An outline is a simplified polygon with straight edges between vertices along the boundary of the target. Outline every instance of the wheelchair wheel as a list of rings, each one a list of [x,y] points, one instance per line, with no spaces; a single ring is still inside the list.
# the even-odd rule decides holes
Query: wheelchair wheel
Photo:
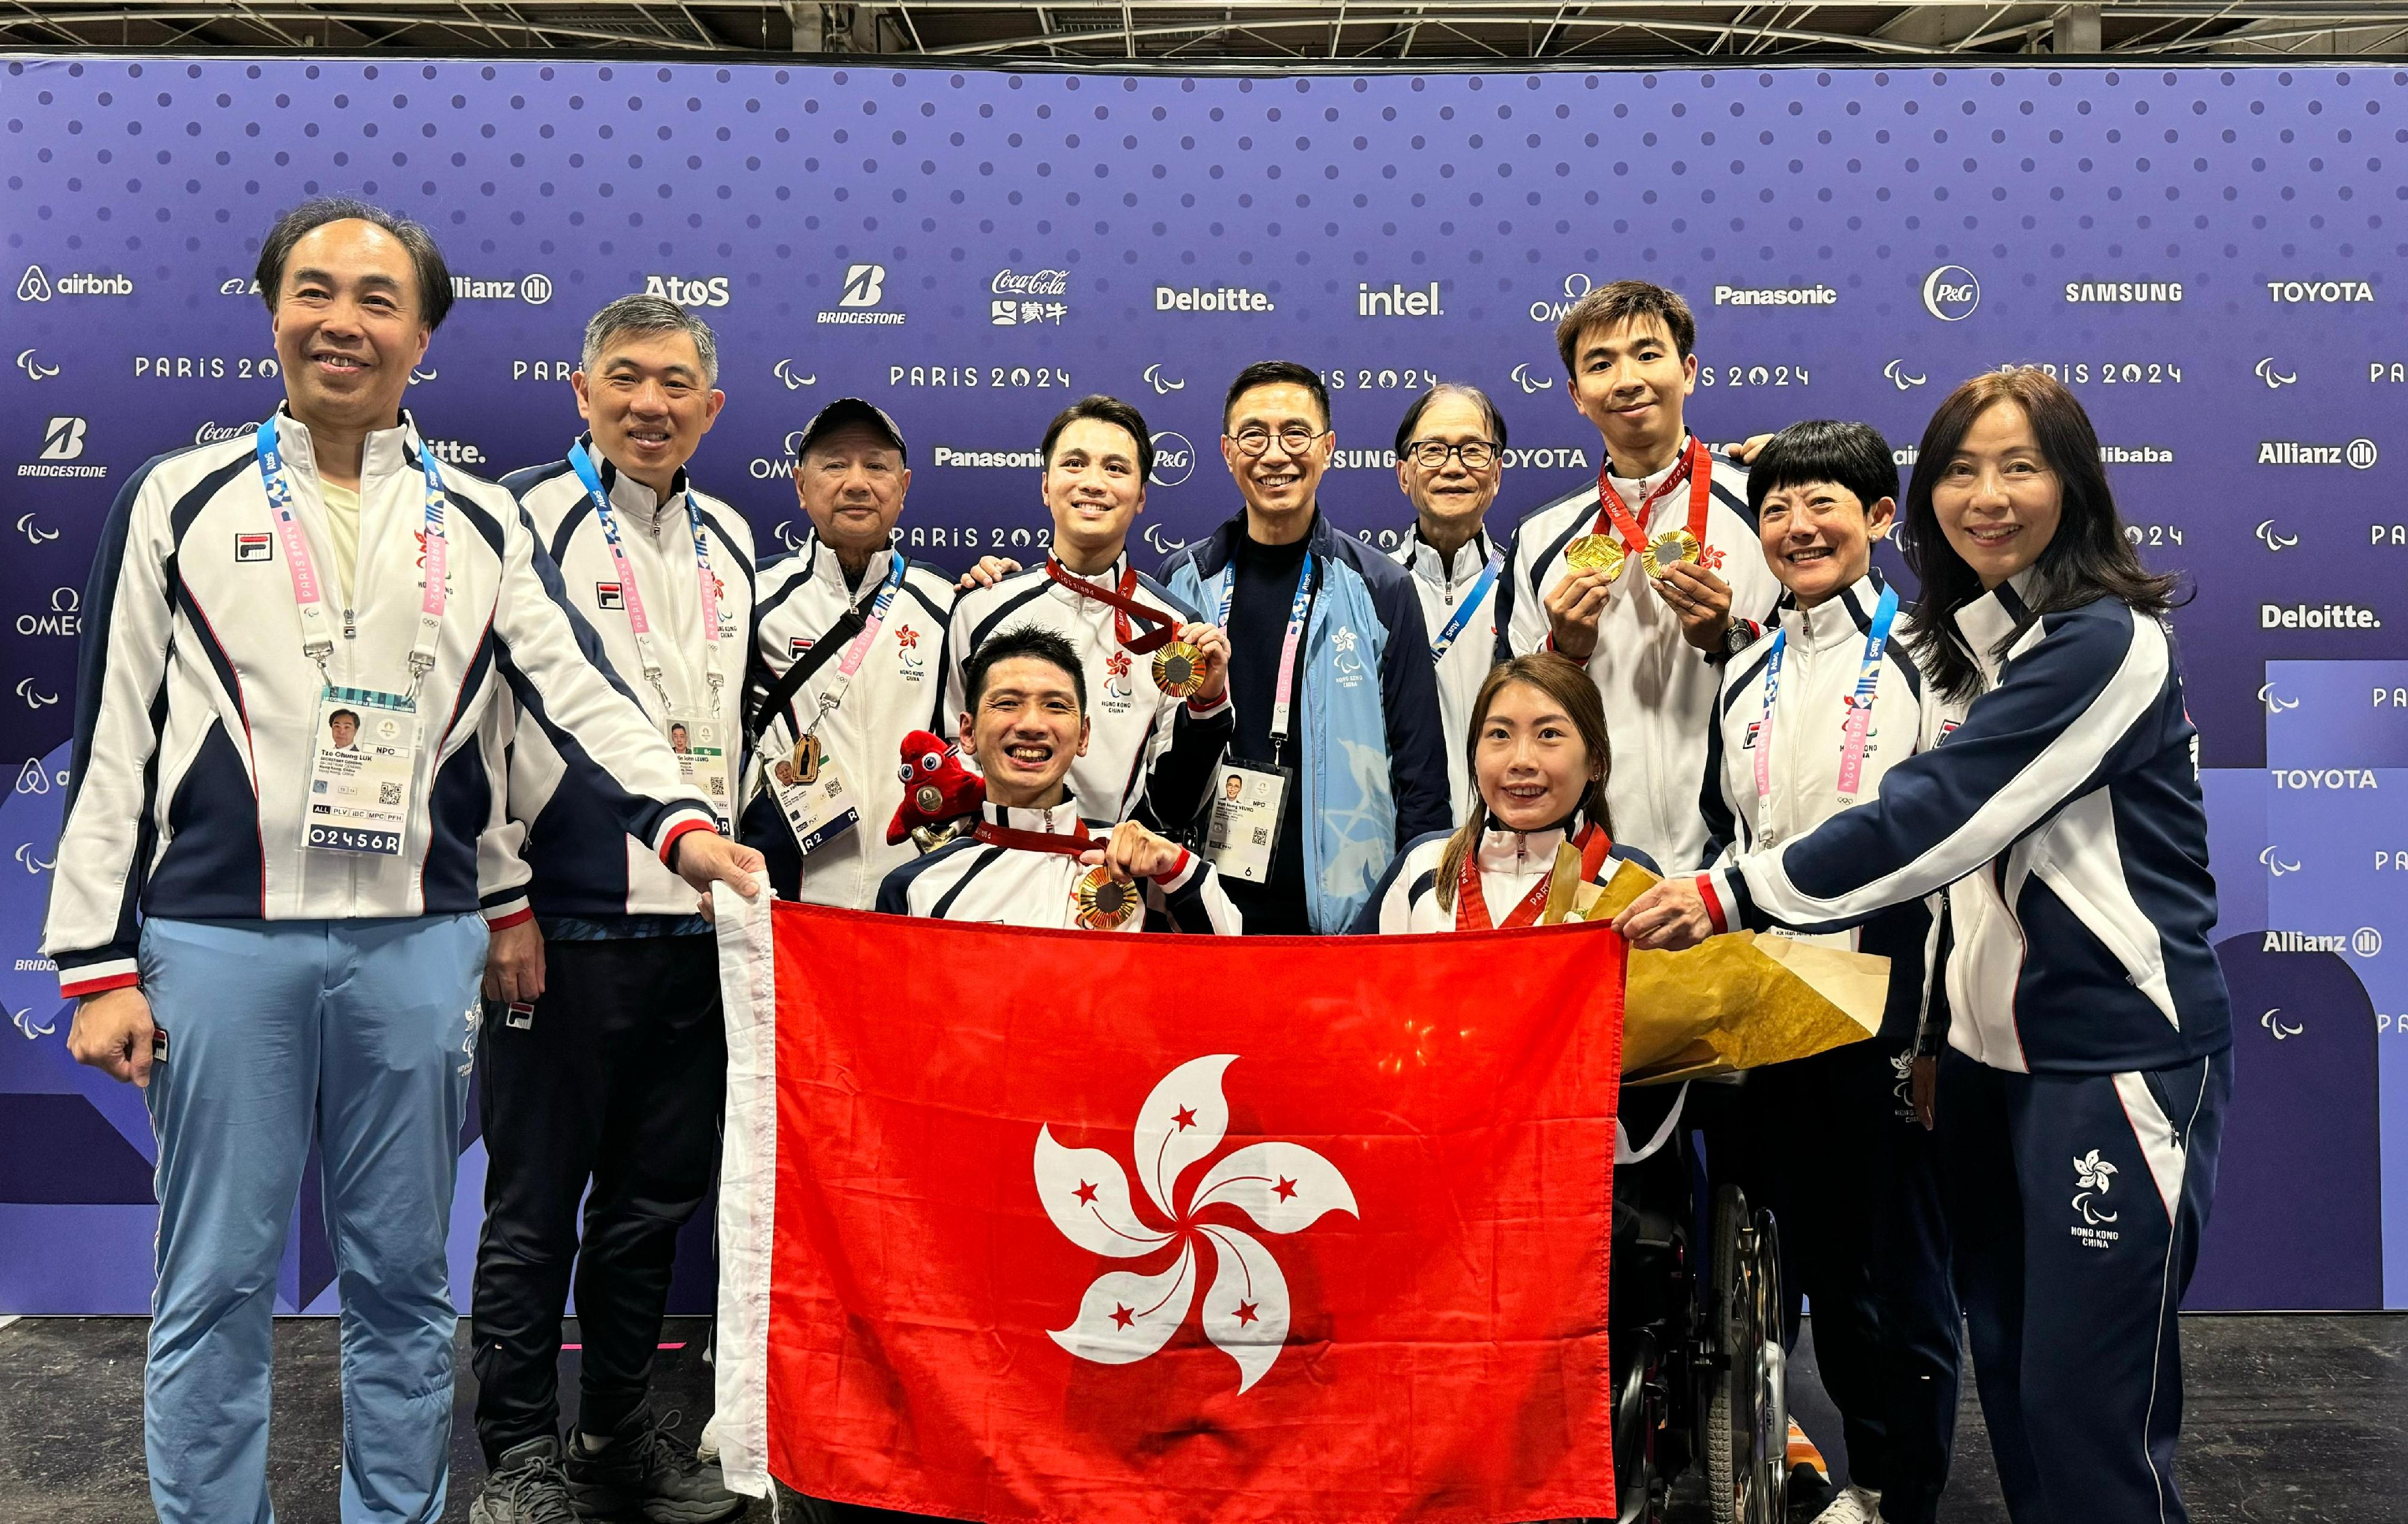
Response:
[[[1784,1352],[1782,1347],[1777,1230],[1769,1214],[1750,1214],[1743,1192],[1727,1184],[1716,1192],[1713,1223],[1714,1333],[1717,1344],[1713,1369],[1707,1373],[1706,1452],[1709,1495],[1715,1524],[1783,1524],[1785,1505],[1787,1421]]]
[[[1627,1342],[1627,1356],[1617,1363],[1612,1442],[1615,1477],[1616,1524],[1663,1524],[1669,1488],[1657,1447],[1665,1416],[1664,1391],[1654,1338],[1641,1332]]]

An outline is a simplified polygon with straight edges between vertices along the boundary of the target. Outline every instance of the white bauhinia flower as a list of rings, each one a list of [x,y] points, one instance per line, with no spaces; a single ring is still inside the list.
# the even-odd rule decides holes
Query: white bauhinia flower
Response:
[[[1132,1138],[1139,1182],[1170,1228],[1154,1229],[1137,1215],[1126,1172],[1103,1150],[1066,1148],[1041,1125],[1033,1158],[1036,1186],[1050,1219],[1075,1245],[1111,1258],[1140,1258],[1176,1247],[1168,1264],[1154,1272],[1108,1271],[1087,1287],[1071,1326],[1050,1335],[1075,1357],[1109,1364],[1133,1363],[1163,1348],[1197,1301],[1200,1241],[1212,1248],[1212,1274],[1201,1301],[1205,1335],[1240,1366],[1241,1392],[1268,1372],[1285,1344],[1292,1306],[1284,1272],[1257,1238],[1226,1222],[1199,1220],[1199,1214],[1215,1206],[1235,1209],[1267,1232],[1284,1234],[1303,1229],[1330,1210],[1360,1216],[1351,1187],[1326,1157],[1299,1144],[1268,1141],[1238,1148],[1213,1162],[1181,1209],[1174,1195],[1182,1172],[1213,1155],[1225,1140],[1228,1119],[1222,1078],[1237,1055],[1213,1055],[1188,1061],[1162,1078],[1140,1107]]]

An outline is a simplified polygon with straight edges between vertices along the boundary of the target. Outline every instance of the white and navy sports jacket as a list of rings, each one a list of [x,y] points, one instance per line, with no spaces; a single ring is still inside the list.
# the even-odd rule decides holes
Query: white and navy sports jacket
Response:
[[[1042,563],[985,586],[957,594],[949,639],[942,736],[958,740],[967,700],[967,668],[977,648],[995,633],[1032,625],[1061,634],[1080,654],[1084,671],[1090,735],[1086,754],[1073,761],[1068,783],[1082,815],[1113,822],[1137,818],[1163,835],[1182,835],[1199,815],[1234,726],[1234,709],[1226,694],[1210,707],[1163,693],[1151,678],[1151,655],[1133,655],[1120,645],[1113,609],[1056,583]],[[1141,573],[1134,596],[1139,602],[1174,615],[1181,625],[1198,622],[1199,615]],[[1127,570],[1125,553],[1106,573],[1083,580],[1117,592]]]
[[[480,893],[488,919],[498,928],[533,915],[587,920],[638,915],[694,916],[695,891],[637,840],[611,832],[615,817],[586,769],[574,767],[541,726],[523,725],[515,701],[494,705],[487,722],[508,748],[509,782],[506,818],[480,842]],[[595,448],[585,439],[611,504],[664,668],[661,686],[681,712],[701,710],[706,701],[705,650],[693,538],[683,500],[691,485],[682,470],[666,500],[617,468]],[[616,568],[586,489],[565,459],[513,473],[503,480],[558,569],[568,606],[657,729],[666,725],[659,696],[645,680]],[[752,537],[741,514],[719,499],[696,492],[720,605],[721,734],[739,736],[744,681],[752,653]]]
[[[2196,754],[2170,633],[2111,597],[2033,619],[2027,605],[2034,573],[2029,569],[1955,611],[1952,629],[1979,664],[1986,687],[1933,750],[1891,764],[1879,795],[1799,837],[1701,874],[1711,909],[1756,927],[1775,922],[1813,932],[1860,923],[1885,907],[1948,885],[1951,929],[1945,978],[1952,1045],[2001,1071],[2082,1074],[2167,1068],[2222,1051],[2230,1043],[2228,990],[2207,937],[2216,916]]]
[[[1498,605],[1507,568],[1499,567],[1498,586],[1490,586],[1449,649],[1435,661],[1440,725],[1448,767],[1453,820],[1459,826],[1469,811],[1479,808],[1468,763],[1468,731],[1478,691],[1498,660]],[[1426,628],[1433,644],[1476,585],[1496,547],[1484,527],[1458,550],[1451,566],[1413,529],[1393,555],[1410,572],[1421,602]]]
[[[1394,862],[1351,929],[1353,934],[1402,935],[1456,931],[1454,904],[1440,904],[1435,875],[1453,832],[1436,832],[1415,839]],[[1484,899],[1493,919],[1505,916],[1552,872],[1556,849],[1568,840],[1563,827],[1525,833],[1492,827],[1484,830],[1475,853]],[[1607,852],[1608,862],[1631,861],[1654,873],[1657,865],[1642,852],[1615,841]],[[1611,878],[1610,866],[1600,875]]]
[[[911,561],[882,625],[839,706],[820,726],[818,735],[840,771],[861,813],[860,825],[817,849],[806,864],[772,792],[762,783],[760,761],[786,755],[818,710],[819,698],[840,683],[841,654],[828,660],[759,733],[740,839],[763,852],[776,894],[804,902],[856,910],[869,910],[888,871],[914,857],[913,844],[887,845],[884,832],[902,798],[901,742],[912,729],[947,730],[940,709],[953,580],[934,567]],[[772,559],[760,568],[754,608],[754,663],[747,710],[856,602],[875,597],[899,551],[874,552],[857,586],[848,583],[837,555],[813,536],[794,553]]]
[[[992,845],[966,837],[894,870],[882,885],[875,907],[882,913],[939,919],[1056,929],[1077,929],[1075,888],[1093,870],[1071,855]],[[1236,936],[1241,933],[1241,915],[1223,891],[1216,870],[1195,853],[1183,852],[1175,870],[1147,884],[1145,913],[1114,929],[1121,932],[1167,931]],[[990,802],[982,806],[983,818],[996,826],[1047,835],[1073,834],[1082,823],[1074,801],[1045,810],[1006,808]],[[1092,837],[1108,837],[1112,823],[1083,822]]]
[[[1759,805],[1756,774],[1758,752],[1765,747],[1765,677],[1773,640],[1762,639],[1727,665],[1717,703],[1699,808],[1709,832],[1713,862],[1720,864],[1804,835],[1842,811],[1838,791],[1845,722],[1885,579],[1877,568],[1815,609],[1804,610],[1784,595],[1774,619],[1784,647],[1766,761],[1767,799]],[[1837,938],[1849,947],[1891,959],[1887,1001],[1878,1042],[1893,1055],[1914,1045],[1925,1022],[1929,970],[1936,956],[1941,897],[1935,894],[1891,906]],[[1951,712],[1926,681],[1907,649],[1913,621],[1901,610],[1885,643],[1856,798],[1871,799],[1890,768],[1933,744]]]
[[[324,675],[303,650],[298,611],[250,435],[156,457],[135,472],[105,525],[87,597],[72,773],[44,941],[68,997],[136,983],[136,915],[202,920],[383,918],[476,912],[479,837],[493,822],[505,780],[502,758],[480,739],[484,712],[505,688],[609,803],[613,834],[635,834],[663,857],[684,831],[713,828],[710,812],[681,785],[667,744],[581,640],[550,561],[507,491],[445,467],[450,590],[434,665],[418,696],[424,732],[409,826],[397,858],[312,851],[303,845],[317,706],[325,683],[403,692],[420,614],[419,539],[425,522],[422,440],[408,416],[366,440],[353,640],[337,639]],[[280,433],[298,519],[321,567],[334,563],[309,433],[286,413]]]
[[[1601,695],[1614,754],[1608,795],[1616,833],[1678,872],[1706,861],[1707,835],[1691,804],[1702,769],[1720,673],[1704,653],[1687,643],[1672,608],[1653,591],[1636,555],[1627,558],[1600,615],[1598,644],[1586,667]],[[1551,634],[1543,598],[1569,573],[1564,555],[1571,541],[1591,532],[1600,509],[1598,490],[1590,483],[1524,516],[1513,532],[1498,590],[1497,660],[1546,649]],[[1769,618],[1783,590],[1761,555],[1756,517],[1747,507],[1746,469],[1714,453],[1706,541],[1712,568],[1732,587],[1732,616],[1761,624]],[[1659,499],[1644,529],[1650,537],[1687,525],[1688,492],[1678,487]],[[1612,480],[1633,510],[1679,464],[1640,481]]]

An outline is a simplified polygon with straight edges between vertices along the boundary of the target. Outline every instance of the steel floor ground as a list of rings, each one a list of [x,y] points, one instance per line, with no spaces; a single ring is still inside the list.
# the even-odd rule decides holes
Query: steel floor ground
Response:
[[[2181,1480],[2197,1524],[2397,1524],[2408,1516],[2408,1315],[2194,1316],[2184,1324],[2187,1402]],[[142,1319],[25,1319],[0,1327],[0,1521],[15,1524],[130,1524],[150,1518],[141,1431]],[[332,1318],[279,1320],[276,1407],[270,1461],[271,1488],[281,1524],[337,1524],[336,1481],[340,1447],[337,1327]],[[2005,1521],[1970,1378],[1960,1416],[1955,1475],[1941,1514],[1945,1524]],[[655,1399],[661,1409],[682,1409],[685,1437],[697,1434],[710,1400],[698,1320],[672,1320],[656,1375]],[[475,1390],[467,1373],[464,1326],[452,1488],[445,1520],[465,1520],[482,1471],[470,1423]],[[1812,1376],[1811,1331],[1795,1365],[1801,1418],[1819,1440],[1836,1427]],[[1675,1504],[1679,1524],[1707,1518],[1702,1500],[1684,1488]],[[563,1355],[563,1396],[574,1409],[576,1354]],[[746,1518],[766,1521],[768,1508],[756,1504]]]

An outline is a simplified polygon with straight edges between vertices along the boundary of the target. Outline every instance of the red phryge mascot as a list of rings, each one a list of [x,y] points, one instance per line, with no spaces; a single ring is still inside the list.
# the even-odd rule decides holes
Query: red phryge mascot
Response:
[[[968,767],[956,743],[947,742],[927,730],[914,730],[902,742],[899,774],[905,786],[904,797],[885,834],[888,844],[898,844],[909,835],[924,853],[943,845],[973,828],[985,797],[983,779]]]

